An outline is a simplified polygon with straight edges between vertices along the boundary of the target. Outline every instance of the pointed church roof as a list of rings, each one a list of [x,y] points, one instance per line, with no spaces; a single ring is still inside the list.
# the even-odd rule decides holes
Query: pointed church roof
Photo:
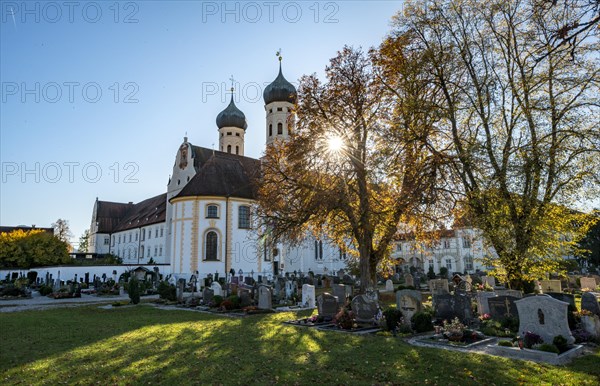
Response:
[[[225,109],[218,114],[216,119],[216,123],[219,129],[226,127],[237,127],[246,130],[247,126],[246,118],[243,112],[237,108],[234,102],[233,94],[232,94],[230,103]]]
[[[205,155],[210,154],[209,158],[202,161],[196,174],[174,198],[200,196],[213,196],[232,197],[252,199],[256,199],[256,179],[259,175],[260,169],[260,161],[252,158],[242,156],[198,147],[194,147],[197,154]]]
[[[283,101],[288,102],[293,104],[296,102],[297,92],[295,87],[289,82],[285,78],[282,73],[281,62],[280,60],[279,67],[279,72],[277,78],[270,84],[265,88],[263,95],[265,105],[269,105],[267,104],[278,101]]]

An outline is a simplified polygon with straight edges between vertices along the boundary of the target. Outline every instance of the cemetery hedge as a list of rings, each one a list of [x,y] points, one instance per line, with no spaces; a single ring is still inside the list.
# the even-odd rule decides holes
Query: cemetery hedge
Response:
[[[163,310],[143,305],[105,310],[95,306],[9,313],[0,313],[2,341],[0,348],[0,381],[3,385],[26,384],[283,384],[442,384],[466,385],[487,384],[553,384],[596,385],[600,383],[600,352],[581,358],[566,366],[559,367],[481,355],[410,346],[398,337],[357,336],[283,325],[281,321],[309,316],[312,312],[282,313],[235,318],[191,312]]]

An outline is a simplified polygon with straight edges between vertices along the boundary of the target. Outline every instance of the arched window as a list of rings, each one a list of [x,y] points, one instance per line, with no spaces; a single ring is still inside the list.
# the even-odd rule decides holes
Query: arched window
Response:
[[[218,210],[218,206],[213,204],[209,204],[211,205],[207,205],[206,210],[206,218],[219,218]]]
[[[217,260],[218,242],[218,234],[214,231],[208,231],[205,237],[205,260]]]
[[[279,124],[278,122],[277,131],[278,129],[278,134],[283,134],[283,126],[281,122]]]
[[[269,126],[269,136],[270,138],[273,134],[273,126],[271,123]]]
[[[248,229],[250,228],[250,208],[249,206],[241,205],[238,210],[238,226],[239,228]]]
[[[227,148],[227,153],[231,153],[231,145],[228,145]]]
[[[239,146],[236,146],[236,155],[239,155]]]

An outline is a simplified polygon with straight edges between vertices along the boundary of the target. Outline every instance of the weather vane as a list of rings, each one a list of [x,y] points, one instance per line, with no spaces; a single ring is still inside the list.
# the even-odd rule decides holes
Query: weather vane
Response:
[[[280,47],[279,49],[276,53],[276,55],[281,63],[282,60],[282,54],[281,56],[282,51]]]
[[[234,80],[233,75],[230,75],[232,76],[228,79],[231,81],[231,86],[230,90],[233,95],[234,88],[235,78]]]

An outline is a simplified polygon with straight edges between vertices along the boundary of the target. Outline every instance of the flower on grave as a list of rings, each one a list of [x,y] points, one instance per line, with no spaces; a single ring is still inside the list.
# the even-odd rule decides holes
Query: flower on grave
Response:
[[[523,340],[523,344],[525,348],[532,348],[534,345],[543,343],[543,340],[540,335],[534,333],[530,331],[525,331],[527,332],[524,332],[522,340]]]
[[[489,313],[485,313],[485,314],[479,316],[479,319],[482,321],[490,320],[491,319],[491,315]]]

